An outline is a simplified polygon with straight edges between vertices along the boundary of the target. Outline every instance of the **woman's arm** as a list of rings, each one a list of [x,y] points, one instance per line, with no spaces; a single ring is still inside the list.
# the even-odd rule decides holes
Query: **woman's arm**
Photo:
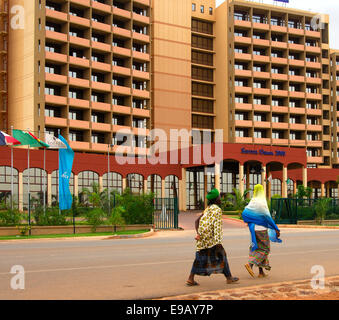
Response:
[[[195,239],[198,240],[200,239],[200,236],[198,232],[199,226],[199,224],[201,217],[204,215],[202,214],[196,219],[195,224],[195,228],[197,235]]]

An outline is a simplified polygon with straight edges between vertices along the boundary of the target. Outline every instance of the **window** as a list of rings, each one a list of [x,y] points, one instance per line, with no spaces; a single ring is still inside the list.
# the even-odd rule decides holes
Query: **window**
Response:
[[[196,4],[194,3],[192,3],[192,11],[195,12],[196,10]]]
[[[201,5],[200,8],[200,12],[203,13],[204,13],[204,5]]]
[[[212,15],[213,13],[213,8],[211,7],[209,7],[209,14]]]

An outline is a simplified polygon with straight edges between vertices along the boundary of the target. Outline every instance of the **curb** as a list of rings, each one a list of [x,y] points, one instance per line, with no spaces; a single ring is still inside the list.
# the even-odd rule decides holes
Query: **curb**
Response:
[[[148,232],[139,234],[129,235],[122,235],[108,236],[102,239],[102,240],[106,240],[123,239],[130,239],[141,238],[145,238],[150,237],[154,235],[154,229],[152,229]]]

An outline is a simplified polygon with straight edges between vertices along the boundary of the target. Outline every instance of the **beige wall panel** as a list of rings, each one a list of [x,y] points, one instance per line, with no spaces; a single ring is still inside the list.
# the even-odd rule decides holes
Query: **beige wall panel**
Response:
[[[24,8],[25,18],[25,24],[24,29],[15,29],[9,28],[9,83],[9,126],[13,125],[15,128],[19,129],[34,128],[34,119],[37,115],[34,114],[34,96],[35,92],[34,85],[34,55],[35,33],[34,27],[35,23],[34,19],[35,13],[35,0],[15,0],[11,1],[10,0],[9,9],[16,5],[20,5]]]
[[[181,77],[165,75],[161,75],[155,74],[154,77],[155,84],[154,88],[155,90],[160,89],[165,89],[169,91],[177,91],[181,93],[182,92],[190,94],[190,79]]]
[[[168,58],[160,57],[156,57],[154,64],[154,68],[153,71],[155,74],[160,73],[166,73],[170,75],[186,76],[186,77],[190,78],[191,76],[191,67],[189,61],[182,61]],[[190,82],[190,79],[187,79],[188,82]]]
[[[178,25],[182,25],[187,27],[191,27],[191,2],[186,0],[174,0],[166,1],[160,0],[156,0],[152,2],[153,14],[153,18],[154,22],[160,21],[166,23]]]
[[[165,39],[174,39],[179,42],[190,43],[191,41],[191,32],[190,27],[171,25],[155,22],[154,27],[154,35],[156,38]]]
[[[173,42],[156,39],[154,41],[154,54],[156,55],[165,56],[178,59],[191,60],[191,46]]]

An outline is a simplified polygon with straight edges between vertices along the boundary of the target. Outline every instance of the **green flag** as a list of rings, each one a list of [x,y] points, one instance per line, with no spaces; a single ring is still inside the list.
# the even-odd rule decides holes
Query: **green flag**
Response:
[[[37,140],[28,133],[25,132],[21,130],[13,129],[13,137],[22,143],[20,144],[23,145],[28,145],[31,147],[45,147],[45,144],[43,144]]]

